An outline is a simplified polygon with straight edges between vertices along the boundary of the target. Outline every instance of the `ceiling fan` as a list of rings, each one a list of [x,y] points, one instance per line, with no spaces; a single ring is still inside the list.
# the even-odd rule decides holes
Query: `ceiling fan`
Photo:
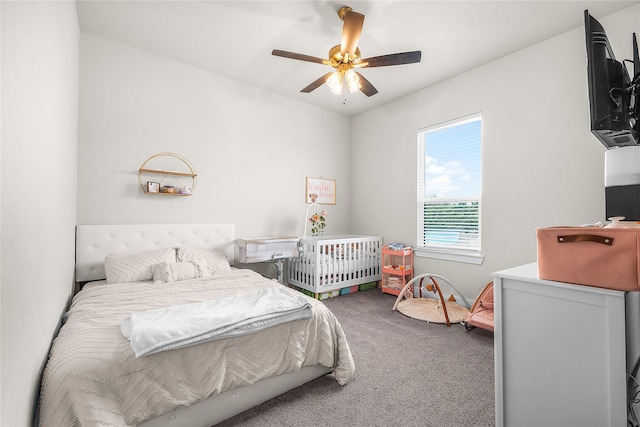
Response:
[[[345,6],[338,9],[338,17],[344,22],[343,26],[341,44],[329,49],[329,59],[324,59],[312,56],[274,49],[272,55],[287,58],[328,65],[336,69],[318,78],[300,91],[304,93],[309,93],[326,83],[333,93],[341,94],[345,83],[352,93],[359,90],[369,97],[379,92],[364,76],[354,69],[400,65],[421,62],[421,51],[414,51],[390,54],[362,59],[358,44],[362,31],[364,20],[364,15],[353,11],[351,7]]]

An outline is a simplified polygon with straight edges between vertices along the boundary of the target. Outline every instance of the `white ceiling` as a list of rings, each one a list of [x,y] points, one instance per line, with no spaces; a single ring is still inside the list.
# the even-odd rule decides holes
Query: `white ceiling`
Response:
[[[509,54],[583,25],[583,15],[585,8],[598,19],[640,2],[635,1],[481,1],[477,0],[439,1],[379,1],[234,1],[76,0],[80,30],[94,33],[235,80],[349,116],[356,115]],[[332,46],[340,44],[342,25],[336,11],[345,4],[366,16],[359,46],[363,57],[416,50],[422,50],[422,61],[418,64],[362,69],[362,73],[380,92],[369,98],[360,92],[339,96],[333,95],[325,85],[308,94],[300,93],[300,89],[331,70],[329,66],[272,56],[273,48],[325,58]]]

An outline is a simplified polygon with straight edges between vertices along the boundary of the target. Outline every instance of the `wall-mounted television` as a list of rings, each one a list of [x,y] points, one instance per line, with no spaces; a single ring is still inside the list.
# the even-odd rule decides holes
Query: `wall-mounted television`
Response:
[[[633,61],[617,61],[604,29],[600,23],[585,10],[584,14],[586,39],[587,59],[588,86],[590,109],[590,121],[591,131],[596,137],[607,149],[624,146],[634,146],[640,144],[640,108],[638,108],[639,95],[640,63],[635,33],[633,35]],[[632,62],[633,67],[631,78],[625,62]]]

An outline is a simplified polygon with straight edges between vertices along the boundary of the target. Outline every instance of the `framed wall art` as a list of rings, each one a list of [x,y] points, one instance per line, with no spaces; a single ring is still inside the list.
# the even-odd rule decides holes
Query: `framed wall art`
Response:
[[[148,181],[147,184],[147,192],[152,193],[159,193],[160,189],[160,185],[158,182],[154,182]]]
[[[336,204],[336,181],[332,179],[306,177],[306,203],[331,204]]]

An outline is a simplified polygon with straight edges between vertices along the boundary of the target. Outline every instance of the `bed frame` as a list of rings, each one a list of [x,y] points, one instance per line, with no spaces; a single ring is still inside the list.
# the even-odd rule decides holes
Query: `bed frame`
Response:
[[[213,250],[224,252],[231,265],[234,259],[234,224],[145,224],[139,225],[127,224],[125,225],[76,225],[76,282],[92,281],[105,279],[104,262],[105,256],[111,254],[132,254],[138,252],[169,247],[188,247]]]
[[[143,224],[137,225],[127,224],[125,225],[76,225],[76,282],[83,282],[101,280],[105,279],[104,264],[104,256],[115,253],[125,254],[166,247],[188,247],[223,251],[233,265],[235,244],[234,231],[234,224]],[[188,427],[209,427],[314,379],[329,373],[333,369],[320,366],[310,366],[298,371],[262,380],[254,384],[227,391],[145,422],[139,427],[183,426]]]

